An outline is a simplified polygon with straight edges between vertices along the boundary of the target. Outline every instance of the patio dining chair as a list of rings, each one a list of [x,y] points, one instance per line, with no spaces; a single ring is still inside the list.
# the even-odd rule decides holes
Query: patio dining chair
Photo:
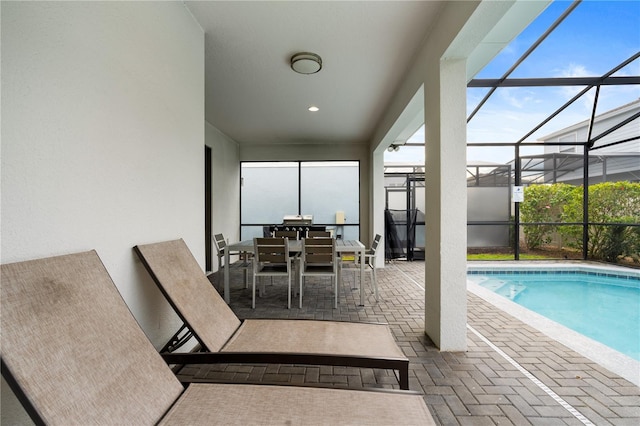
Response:
[[[370,273],[370,279],[372,291],[377,302],[379,299],[378,288],[377,284],[375,258],[376,258],[377,249],[381,240],[381,234],[376,234],[370,248],[366,250],[363,258],[361,258],[355,253],[345,253],[340,259],[338,274],[340,280],[344,271],[354,272],[354,274],[359,275],[360,269],[360,262],[364,262],[364,270]]]
[[[307,232],[307,236],[308,238],[321,237],[332,237],[331,232],[329,231],[324,231],[310,230],[308,231]]]
[[[241,321],[224,301],[220,295],[209,283],[200,266],[183,240],[175,240],[133,247],[153,279],[183,322],[193,334],[203,352],[207,354],[209,363],[213,363],[214,355],[218,357],[216,362],[235,363],[280,363],[348,366],[362,368],[374,368],[398,370],[400,389],[408,389],[408,372],[409,360],[397,344],[387,324],[315,320],[264,319],[248,319]],[[174,353],[162,353],[166,360],[174,364],[186,364],[199,355]]]
[[[287,238],[293,240],[297,240],[299,236],[299,235],[298,231],[294,230],[277,230],[275,231],[274,232],[274,237],[279,238]]]
[[[255,309],[256,284],[256,280],[261,277],[286,277],[288,286],[288,309],[291,309],[291,293],[292,259],[289,253],[289,245],[288,238],[254,238],[254,255],[253,268],[252,291],[252,308]],[[261,293],[264,292],[264,283]]]
[[[174,424],[258,424],[266,420],[284,424],[375,424],[435,424],[421,395],[404,392],[370,392],[358,390],[239,384],[192,383],[184,387],[147,338],[130,311],[95,251],[2,265],[1,325],[2,329],[1,365],[2,375],[35,424],[61,425],[115,424],[157,425]],[[206,354],[190,354],[200,356],[202,362],[207,363]]]
[[[378,250],[378,246],[382,237],[380,234],[376,234],[370,247],[364,254],[364,262],[365,270],[371,274],[371,280],[372,290],[376,298],[376,301],[378,301],[378,281],[376,275],[376,257]]]
[[[377,249],[381,240],[381,234],[376,234],[372,243],[371,247],[365,252],[364,259],[365,265],[365,269],[369,271],[371,275],[371,281],[376,301],[378,301],[378,288],[376,276],[376,265],[375,263],[376,259]]]
[[[339,296],[338,274],[337,265],[335,239],[322,237],[316,238],[306,238],[302,239],[302,247],[299,262],[299,307],[302,308],[305,282],[305,277],[329,277],[334,288],[334,308],[337,308]]]
[[[248,274],[252,267],[252,257],[250,253],[239,252],[229,252],[229,255],[240,256],[240,260],[228,265],[231,269],[239,269],[243,271],[245,284],[245,288],[248,288]],[[228,266],[223,264],[223,259],[225,258],[225,254],[229,249],[227,242],[223,234],[222,233],[213,235],[214,244],[217,252],[218,262],[218,274],[223,274],[223,267]]]

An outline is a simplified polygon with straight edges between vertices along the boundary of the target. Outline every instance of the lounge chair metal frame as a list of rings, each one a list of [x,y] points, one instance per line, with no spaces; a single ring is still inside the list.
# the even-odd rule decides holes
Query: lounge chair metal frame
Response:
[[[188,342],[193,337],[193,333],[184,323],[178,330],[167,342],[160,351],[162,353],[168,352],[172,352],[178,349]]]

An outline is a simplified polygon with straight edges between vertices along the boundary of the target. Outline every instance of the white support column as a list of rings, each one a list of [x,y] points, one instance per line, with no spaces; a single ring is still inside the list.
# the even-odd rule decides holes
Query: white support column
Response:
[[[385,264],[385,252],[384,248],[385,228],[385,220],[384,216],[385,202],[384,173],[384,150],[373,152],[371,158],[371,175],[370,179],[371,185],[371,216],[370,221],[372,232],[369,238],[373,238],[375,234],[379,234],[383,237],[378,249],[376,259],[376,268],[384,268]],[[369,246],[373,241],[371,239]]]
[[[464,59],[448,59],[428,67],[425,78],[426,168],[425,173],[426,195],[425,217],[426,223],[425,274],[425,332],[442,351],[466,351],[466,336],[467,306],[466,299],[466,139],[466,63]]]

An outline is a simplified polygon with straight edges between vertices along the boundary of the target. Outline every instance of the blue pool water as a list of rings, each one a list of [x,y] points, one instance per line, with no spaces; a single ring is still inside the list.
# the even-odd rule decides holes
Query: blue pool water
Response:
[[[503,271],[468,271],[468,279],[527,308],[633,358],[640,361],[640,276],[610,274],[576,271]]]

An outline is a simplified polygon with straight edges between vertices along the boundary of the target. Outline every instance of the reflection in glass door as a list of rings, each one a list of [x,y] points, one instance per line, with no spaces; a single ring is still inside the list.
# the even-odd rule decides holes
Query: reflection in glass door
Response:
[[[347,239],[359,239],[360,202],[359,197],[359,162],[349,161],[329,161],[327,162],[242,162],[241,167],[241,239],[248,239],[268,233],[269,228],[283,223],[283,217],[291,215],[312,216],[313,225],[322,226],[334,232],[337,237]]]

